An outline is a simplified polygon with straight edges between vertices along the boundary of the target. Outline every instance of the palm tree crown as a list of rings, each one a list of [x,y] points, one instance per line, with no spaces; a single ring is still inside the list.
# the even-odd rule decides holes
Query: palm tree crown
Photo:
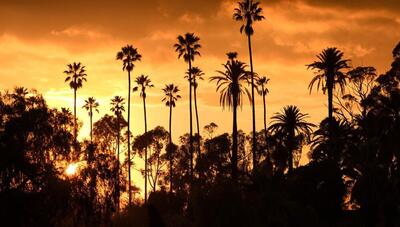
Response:
[[[176,101],[182,97],[179,95],[178,94],[179,90],[178,86],[176,86],[173,84],[169,84],[164,86],[166,87],[161,90],[163,91],[165,96],[162,100],[162,102],[165,102],[166,106],[170,106],[175,107],[176,105]]]
[[[315,61],[307,66],[307,68],[316,69],[316,75],[311,81],[309,85],[310,93],[316,82],[317,90],[321,87],[324,94],[331,85],[333,90],[338,84],[343,92],[344,89],[346,76],[342,70],[350,67],[347,62],[351,61],[347,59],[343,59],[343,52],[342,52],[336,48],[328,48],[324,50],[318,56],[317,54],[318,61]]]
[[[138,86],[134,87],[133,90],[133,91],[137,91],[139,88],[141,89],[140,94],[141,97],[146,98],[146,88],[150,88],[155,86],[152,83],[150,78],[146,75],[139,75],[135,80]]]
[[[257,78],[256,83],[258,89],[257,90],[259,94],[259,95],[263,96],[268,94],[269,92],[268,88],[267,87],[268,83],[270,79],[265,77],[264,75],[263,77]]]
[[[117,52],[116,60],[122,60],[123,64],[123,70],[132,71],[134,67],[134,62],[139,61],[140,61],[142,56],[138,53],[137,48],[135,48],[131,45],[126,45],[128,46],[122,47],[121,51]]]
[[[85,66],[84,66],[79,62],[80,63],[73,62],[75,63],[69,64],[67,66],[68,69],[63,72],[66,74],[67,74],[67,76],[65,80],[65,82],[69,82],[69,84],[70,88],[76,90],[82,87],[84,81],[86,81],[86,75],[87,77]]]
[[[310,123],[305,120],[309,115],[301,113],[298,107],[290,105],[285,107],[284,108],[282,113],[276,113],[272,118],[272,125],[268,128],[273,132],[279,132],[284,135],[287,135],[294,132],[296,134],[303,134],[309,136],[312,131],[312,127],[314,127],[314,124]]]
[[[210,78],[210,81],[216,81],[217,87],[217,91],[219,91],[221,95],[220,98],[220,102],[221,106],[231,108],[233,104],[233,96],[236,96],[237,100],[237,103],[240,107],[242,104],[242,95],[245,94],[251,99],[250,94],[248,90],[245,86],[248,80],[248,73],[245,68],[246,68],[246,64],[233,58],[223,65],[226,71],[216,71],[221,75],[214,76]]]
[[[291,173],[293,169],[294,158],[295,154],[298,162],[301,152],[301,147],[304,141],[310,141],[310,136],[312,129],[315,125],[306,121],[308,114],[301,113],[299,109],[295,106],[285,106],[282,113],[276,113],[272,118],[272,124],[268,129],[277,136],[283,143],[287,150],[288,157],[287,162],[289,169],[289,173]]]
[[[205,75],[203,71],[198,67],[192,67],[190,71],[191,77],[191,85],[195,88],[197,88],[198,84],[197,81],[200,80],[204,80],[203,76]],[[189,80],[189,71],[188,71],[185,76],[184,78]]]
[[[242,2],[238,2],[239,7],[234,9],[234,13],[233,17],[236,21],[240,21],[244,24],[240,27],[240,31],[241,33],[245,32],[245,34],[249,36],[253,35],[254,31],[252,26],[255,21],[260,21],[265,18],[262,14],[262,8],[258,6],[260,3],[256,1],[257,2],[253,2],[252,0],[243,0]]]
[[[83,107],[84,108],[88,111],[89,116],[92,117],[93,115],[93,110],[96,110],[94,111],[99,112],[98,108],[99,106],[99,104],[94,97],[89,97],[86,101],[85,99],[85,103]]]
[[[197,50],[201,48],[201,45],[197,42],[199,42],[200,38],[194,35],[194,33],[186,33],[184,36],[180,35],[177,37],[178,41],[174,46],[176,50],[177,53],[178,51],[178,58],[184,57],[185,62],[194,61],[194,57],[196,56],[200,56],[200,52]]]
[[[113,96],[115,97],[111,100],[111,104],[112,106],[110,110],[111,110],[115,115],[120,116],[125,110],[124,106],[125,102],[124,98],[123,98],[120,96]]]

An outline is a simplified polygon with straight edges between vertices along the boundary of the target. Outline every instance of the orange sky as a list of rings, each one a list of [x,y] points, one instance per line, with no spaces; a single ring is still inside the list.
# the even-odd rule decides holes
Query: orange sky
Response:
[[[66,64],[78,60],[87,66],[88,82],[78,92],[78,106],[82,106],[87,96],[94,96],[100,103],[100,114],[94,114],[94,121],[108,112],[110,99],[116,95],[127,96],[127,75],[122,70],[121,63],[115,60],[116,53],[123,45],[130,44],[136,47],[143,57],[133,71],[133,78],[140,74],[148,74],[156,87],[148,91],[148,122],[149,128],[161,125],[168,128],[168,109],[160,101],[162,97],[161,89],[165,83],[177,83],[181,89],[182,99],[174,110],[173,134],[175,139],[188,130],[187,83],[183,76],[187,66],[182,60],[178,60],[173,46],[179,33],[193,32],[201,38],[201,57],[196,59],[194,64],[203,69],[207,78],[214,75],[216,70],[222,69],[221,64],[226,61],[225,52],[238,51],[240,60],[248,62],[247,42],[244,36],[239,33],[240,24],[232,20],[232,13],[237,1],[209,0],[114,0],[59,1],[45,0],[1,0],[0,8],[0,90],[10,89],[16,86],[35,88],[44,95],[51,107],[73,107],[73,93],[64,81]],[[312,122],[317,123],[326,115],[326,98],[320,93],[309,94],[307,86],[314,73],[306,69],[305,64],[312,62],[324,47],[335,46],[345,52],[345,57],[353,60],[351,65],[373,65],[382,73],[389,67],[391,60],[391,51],[400,39],[400,5],[397,0],[378,1],[372,0],[334,1],[300,0],[296,1],[282,0],[264,1],[261,2],[266,20],[256,24],[253,40],[255,72],[270,78],[269,94],[267,99],[269,116],[289,104],[298,105],[302,111],[310,114]],[[219,132],[231,131],[231,112],[221,110],[214,85],[205,81],[199,83],[198,103],[201,127],[213,121],[220,126]],[[132,126],[134,135],[143,132],[143,115],[138,94],[133,94],[133,108]],[[247,101],[239,114],[238,127],[248,132],[251,128],[251,114]],[[257,130],[262,126],[262,112],[261,99],[257,97]],[[86,112],[78,108],[79,118],[86,123],[88,118]],[[84,124],[80,137],[88,136],[88,125]]]

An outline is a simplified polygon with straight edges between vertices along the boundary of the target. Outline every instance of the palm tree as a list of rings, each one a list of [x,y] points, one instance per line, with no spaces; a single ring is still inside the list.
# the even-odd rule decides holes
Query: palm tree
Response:
[[[135,62],[140,61],[142,56],[138,53],[137,49],[135,48],[131,45],[128,45],[124,47],[117,53],[116,58],[117,60],[121,60],[123,64],[123,71],[127,70],[128,74],[128,114],[127,118],[128,124],[128,129],[127,133],[128,133],[127,137],[128,137],[127,141],[128,151],[128,200],[129,205],[131,205],[132,198],[131,197],[131,172],[130,165],[131,167],[130,140],[130,103],[131,83],[131,79],[130,74],[133,69],[135,65],[134,64]]]
[[[267,86],[270,79],[269,79],[264,76],[263,77],[257,78],[256,85],[257,83],[258,91],[259,95],[261,95],[263,99],[263,108],[264,126],[265,138],[267,138],[267,125],[266,121],[267,117],[266,106],[266,96],[269,92]]]
[[[92,129],[93,123],[92,125],[93,110],[94,110],[99,113],[99,109],[98,111],[99,104],[94,97],[90,97],[86,100],[85,101],[85,105],[81,108],[85,108],[88,112],[90,119],[90,133],[91,143],[93,143],[93,134]]]
[[[256,166],[256,132],[255,109],[255,102],[254,91],[255,87],[254,82],[254,76],[252,54],[251,41],[251,37],[254,33],[253,24],[254,22],[263,20],[265,16],[262,16],[262,8],[258,6],[260,3],[256,1],[250,0],[243,0],[242,2],[238,2],[239,7],[234,9],[234,13],[233,16],[234,20],[242,22],[240,29],[240,33],[245,33],[247,37],[249,53],[250,61],[251,85],[251,92],[252,114],[252,141],[253,163],[253,170]]]
[[[170,112],[169,115],[169,146],[171,149],[172,145],[172,127],[171,129],[172,121],[172,110],[176,105],[176,103],[181,96],[179,94],[178,96],[179,88],[173,84],[165,85],[165,88],[162,89],[164,93],[165,97],[162,100],[162,102],[165,102],[166,106],[169,107]],[[169,156],[170,168],[170,192],[172,192],[172,155],[170,152]]]
[[[175,50],[178,54],[178,58],[183,57],[184,61],[188,63],[189,81],[192,81],[191,76],[192,63],[194,60],[195,56],[200,56],[200,52],[198,50],[202,47],[199,43],[200,38],[194,35],[194,33],[186,33],[184,36],[180,35],[177,38],[179,43],[174,44]],[[190,175],[193,176],[193,139],[192,116],[192,89],[191,82],[189,82],[189,114],[190,136],[189,140],[190,160]]]
[[[204,80],[203,76],[205,75],[203,71],[198,67],[193,67],[192,66],[190,74],[189,72],[187,72],[187,76],[184,77],[187,79],[189,79],[189,74],[193,75],[192,76],[191,80],[192,80],[190,84],[193,86],[194,104],[195,108],[196,122],[198,138],[198,150],[199,154],[197,155],[200,155],[200,137],[199,120],[197,104],[197,89],[198,85],[197,81],[200,80]]]
[[[147,125],[146,106],[146,88],[149,88],[154,87],[154,86],[148,76],[144,75],[141,75],[137,77],[135,81],[136,82],[138,86],[134,87],[133,90],[133,91],[137,91],[138,89],[142,90],[140,92],[140,96],[142,97],[144,110],[144,119],[145,135],[147,132]],[[144,199],[146,204],[147,202],[147,163],[148,165],[147,156],[147,147],[145,147],[145,194]]]
[[[237,117],[237,107],[242,105],[242,96],[247,95],[251,101],[250,93],[244,85],[248,79],[248,72],[244,69],[246,68],[246,64],[237,60],[236,59],[236,55],[234,56],[227,54],[229,59],[224,65],[224,71],[217,71],[219,75],[211,77],[210,80],[212,82],[216,81],[217,89],[216,89],[220,94],[220,104],[224,109],[227,105],[228,109],[232,108],[233,114],[232,144],[232,178],[236,183],[238,176],[237,170],[238,156],[238,140]]]
[[[126,111],[125,110],[124,106],[125,104],[125,99],[120,96],[113,96],[115,97],[111,100],[111,104],[112,106],[110,110],[116,115],[117,121],[117,159],[119,163],[120,147],[120,134],[121,124],[122,112]]]
[[[72,64],[68,64],[67,66],[67,70],[63,72],[68,75],[67,76],[65,80],[65,82],[69,82],[69,84],[70,88],[74,90],[74,147],[75,151],[77,150],[76,145],[77,147],[77,127],[76,106],[76,96],[77,90],[83,86],[83,82],[86,81],[86,75],[87,77],[85,66],[84,66],[79,62],[80,63],[73,62]]]
[[[293,155],[296,149],[299,149],[299,140],[303,140],[303,138],[309,139],[312,129],[315,125],[304,120],[308,117],[308,114],[301,113],[298,107],[289,105],[284,107],[283,112],[275,114],[272,118],[272,125],[268,128],[274,133],[280,135],[285,144],[288,154],[288,159],[289,173],[291,173],[293,169]]]
[[[116,186],[117,194],[116,199],[117,209],[119,212],[120,208],[119,196],[120,192],[119,187],[120,159],[120,138],[121,122],[122,114],[125,110],[124,106],[125,102],[123,98],[120,96],[115,96],[111,101],[112,106],[110,110],[116,115],[117,121],[117,175]]]
[[[309,85],[310,94],[316,82],[317,82],[317,90],[321,87],[324,94],[328,90],[328,117],[330,122],[333,122],[333,92],[336,85],[340,86],[342,93],[346,82],[346,76],[343,70],[349,68],[348,62],[351,61],[347,59],[343,59],[343,52],[334,47],[332,48],[328,48],[324,50],[318,56],[317,54],[318,61],[315,61],[307,66],[307,68],[316,69],[316,75],[311,81]]]

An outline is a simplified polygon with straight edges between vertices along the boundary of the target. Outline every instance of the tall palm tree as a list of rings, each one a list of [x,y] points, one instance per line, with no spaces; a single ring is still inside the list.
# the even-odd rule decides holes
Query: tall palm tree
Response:
[[[136,82],[138,86],[134,87],[132,91],[136,91],[140,89],[140,96],[142,97],[144,110],[144,121],[145,135],[147,132],[147,124],[146,105],[146,88],[149,88],[154,87],[154,86],[148,76],[144,75],[141,75],[137,77],[135,81]],[[147,147],[145,147],[145,194],[144,199],[146,204],[147,202],[147,174],[148,172],[147,167],[148,163],[147,158]]]
[[[98,106],[99,108],[99,104],[94,97],[89,97],[85,102],[84,106],[81,108],[85,108],[88,112],[88,113],[90,120],[90,133],[91,143],[93,143],[93,137],[92,126],[93,126],[92,122],[93,114],[93,110],[94,110],[98,113],[99,113]]]
[[[179,88],[173,84],[168,84],[162,89],[163,91],[165,96],[162,100],[162,102],[165,102],[166,106],[169,107],[170,112],[169,113],[169,143],[170,149],[172,146],[172,109],[176,106],[176,102],[182,97],[177,93],[179,92]],[[172,155],[171,153],[169,158],[170,166],[170,192],[172,192]]]
[[[255,169],[257,163],[256,152],[256,130],[255,109],[255,105],[254,88],[255,90],[253,64],[251,42],[251,37],[254,33],[253,24],[254,22],[263,20],[265,18],[262,14],[262,8],[258,6],[260,3],[256,1],[250,0],[243,0],[240,2],[238,2],[238,8],[234,8],[233,20],[240,21],[242,24],[240,28],[240,32],[242,33],[244,32],[247,37],[249,53],[250,61],[251,84],[251,88],[252,118],[252,141],[253,163],[253,169]]]
[[[86,75],[87,77],[85,66],[84,66],[79,62],[80,63],[73,62],[72,64],[68,64],[67,66],[67,70],[63,72],[68,75],[67,76],[65,80],[65,82],[69,82],[69,84],[70,88],[74,90],[74,146],[75,152],[77,149],[77,127],[76,106],[76,98],[77,90],[83,86],[83,82],[86,81]]]
[[[198,67],[192,67],[190,72],[191,73],[187,72],[187,76],[184,77],[187,79],[189,79],[189,75],[190,73],[192,75],[191,80],[192,80],[190,84],[193,86],[194,104],[195,110],[196,122],[198,138],[198,150],[199,154],[197,155],[200,155],[200,137],[199,120],[197,104],[197,94],[198,80],[204,80],[203,76],[205,75],[203,71]]]
[[[268,128],[272,132],[281,136],[287,150],[288,154],[288,163],[289,173],[293,172],[293,155],[295,151],[299,146],[299,139],[307,138],[308,140],[313,128],[315,125],[304,120],[308,117],[308,114],[304,114],[300,112],[299,108],[295,106],[285,106],[282,113],[276,113],[272,118],[272,125]]]
[[[250,93],[244,85],[248,79],[248,74],[246,70],[246,64],[237,60],[236,59],[236,54],[234,57],[228,54],[227,54],[229,59],[224,65],[224,71],[216,71],[219,75],[211,77],[210,80],[212,82],[216,82],[217,88],[216,90],[220,92],[220,104],[224,109],[227,105],[228,109],[232,108],[233,114],[232,142],[232,178],[236,183],[238,176],[237,164],[238,162],[238,140],[237,117],[237,107],[242,105],[242,96],[247,95],[250,101],[251,99]]]
[[[111,101],[112,106],[110,110],[116,115],[117,121],[117,174],[116,179],[117,177],[116,184],[117,195],[116,198],[117,209],[118,213],[120,209],[120,204],[119,200],[120,194],[119,186],[120,160],[120,138],[121,122],[122,114],[125,110],[124,106],[125,102],[124,100],[125,99],[120,96],[115,96]]]
[[[177,38],[179,43],[174,44],[175,50],[178,54],[178,58],[183,57],[184,61],[188,63],[189,81],[192,81],[191,76],[192,63],[196,56],[200,56],[199,48],[200,50],[201,46],[199,43],[200,38],[194,35],[194,33],[187,33],[184,35],[179,35]],[[190,175],[193,176],[193,139],[192,116],[192,89],[191,82],[189,82],[189,126],[190,130],[189,134],[190,136],[189,140],[190,160]]]
[[[334,47],[332,48],[328,48],[324,50],[318,56],[317,54],[318,61],[315,61],[307,66],[307,68],[316,69],[316,75],[311,81],[309,85],[310,94],[315,83],[317,83],[317,90],[321,87],[324,94],[327,90],[328,94],[328,117],[330,122],[333,122],[333,92],[336,86],[339,86],[342,92],[346,83],[346,75],[342,70],[349,68],[348,64],[350,60],[346,59],[343,59],[343,52]]]
[[[261,95],[263,99],[263,110],[264,126],[265,138],[267,138],[267,125],[266,121],[267,117],[266,106],[266,96],[269,92],[267,86],[270,79],[269,79],[264,76],[263,77],[257,78],[256,85],[257,83],[258,91],[259,95]]]
[[[135,48],[131,45],[126,45],[128,46],[122,47],[121,51],[117,52],[116,59],[122,61],[123,65],[122,69],[127,71],[128,73],[128,117],[127,115],[128,126],[127,137],[128,137],[127,141],[128,151],[128,202],[130,206],[132,201],[131,194],[131,167],[130,169],[131,164],[130,143],[130,105],[131,83],[131,79],[130,74],[133,69],[135,65],[134,64],[135,62],[140,61],[142,56],[138,53],[137,49]]]
[[[119,163],[120,149],[120,136],[121,124],[122,112],[126,111],[125,110],[124,106],[125,104],[125,99],[120,96],[113,96],[115,97],[111,100],[111,104],[112,106],[110,110],[116,115],[117,121],[117,159]]]

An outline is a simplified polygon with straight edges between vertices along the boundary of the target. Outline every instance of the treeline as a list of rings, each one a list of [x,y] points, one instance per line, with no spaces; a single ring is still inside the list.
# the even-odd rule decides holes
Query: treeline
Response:
[[[119,160],[118,151],[127,152],[127,123],[120,113],[124,109],[119,96],[111,100],[113,115],[106,114],[94,124],[91,140],[74,143],[74,116],[68,109],[50,109],[41,95],[35,91],[20,87],[11,92],[2,92],[0,96],[0,205],[0,217],[4,226],[111,226],[347,226],[396,226],[400,224],[398,207],[400,203],[399,193],[400,103],[400,43],[393,51],[393,62],[388,72],[378,75],[373,67],[341,67],[334,76],[342,76],[343,94],[341,89],[333,89],[333,113],[315,128],[295,106],[287,106],[273,116],[269,128],[256,133],[257,156],[256,167],[253,169],[252,146],[252,135],[237,130],[237,161],[233,156],[233,133],[216,134],[218,125],[212,123],[204,127],[202,136],[194,135],[195,154],[190,154],[190,134],[182,135],[177,145],[170,142],[170,133],[160,126],[132,138],[132,159],[136,157],[144,158],[147,149],[147,175],[151,193],[146,203],[138,196],[133,196],[134,202],[129,207],[126,198],[119,198],[129,192],[127,185],[128,160]],[[304,166],[299,166],[302,147],[307,144],[311,146],[309,154],[310,162]],[[74,175],[66,175],[65,169],[68,164],[80,162],[78,173]],[[332,63],[325,51],[317,62]],[[140,189],[132,186],[132,196]],[[334,56],[342,53],[334,50]]]

